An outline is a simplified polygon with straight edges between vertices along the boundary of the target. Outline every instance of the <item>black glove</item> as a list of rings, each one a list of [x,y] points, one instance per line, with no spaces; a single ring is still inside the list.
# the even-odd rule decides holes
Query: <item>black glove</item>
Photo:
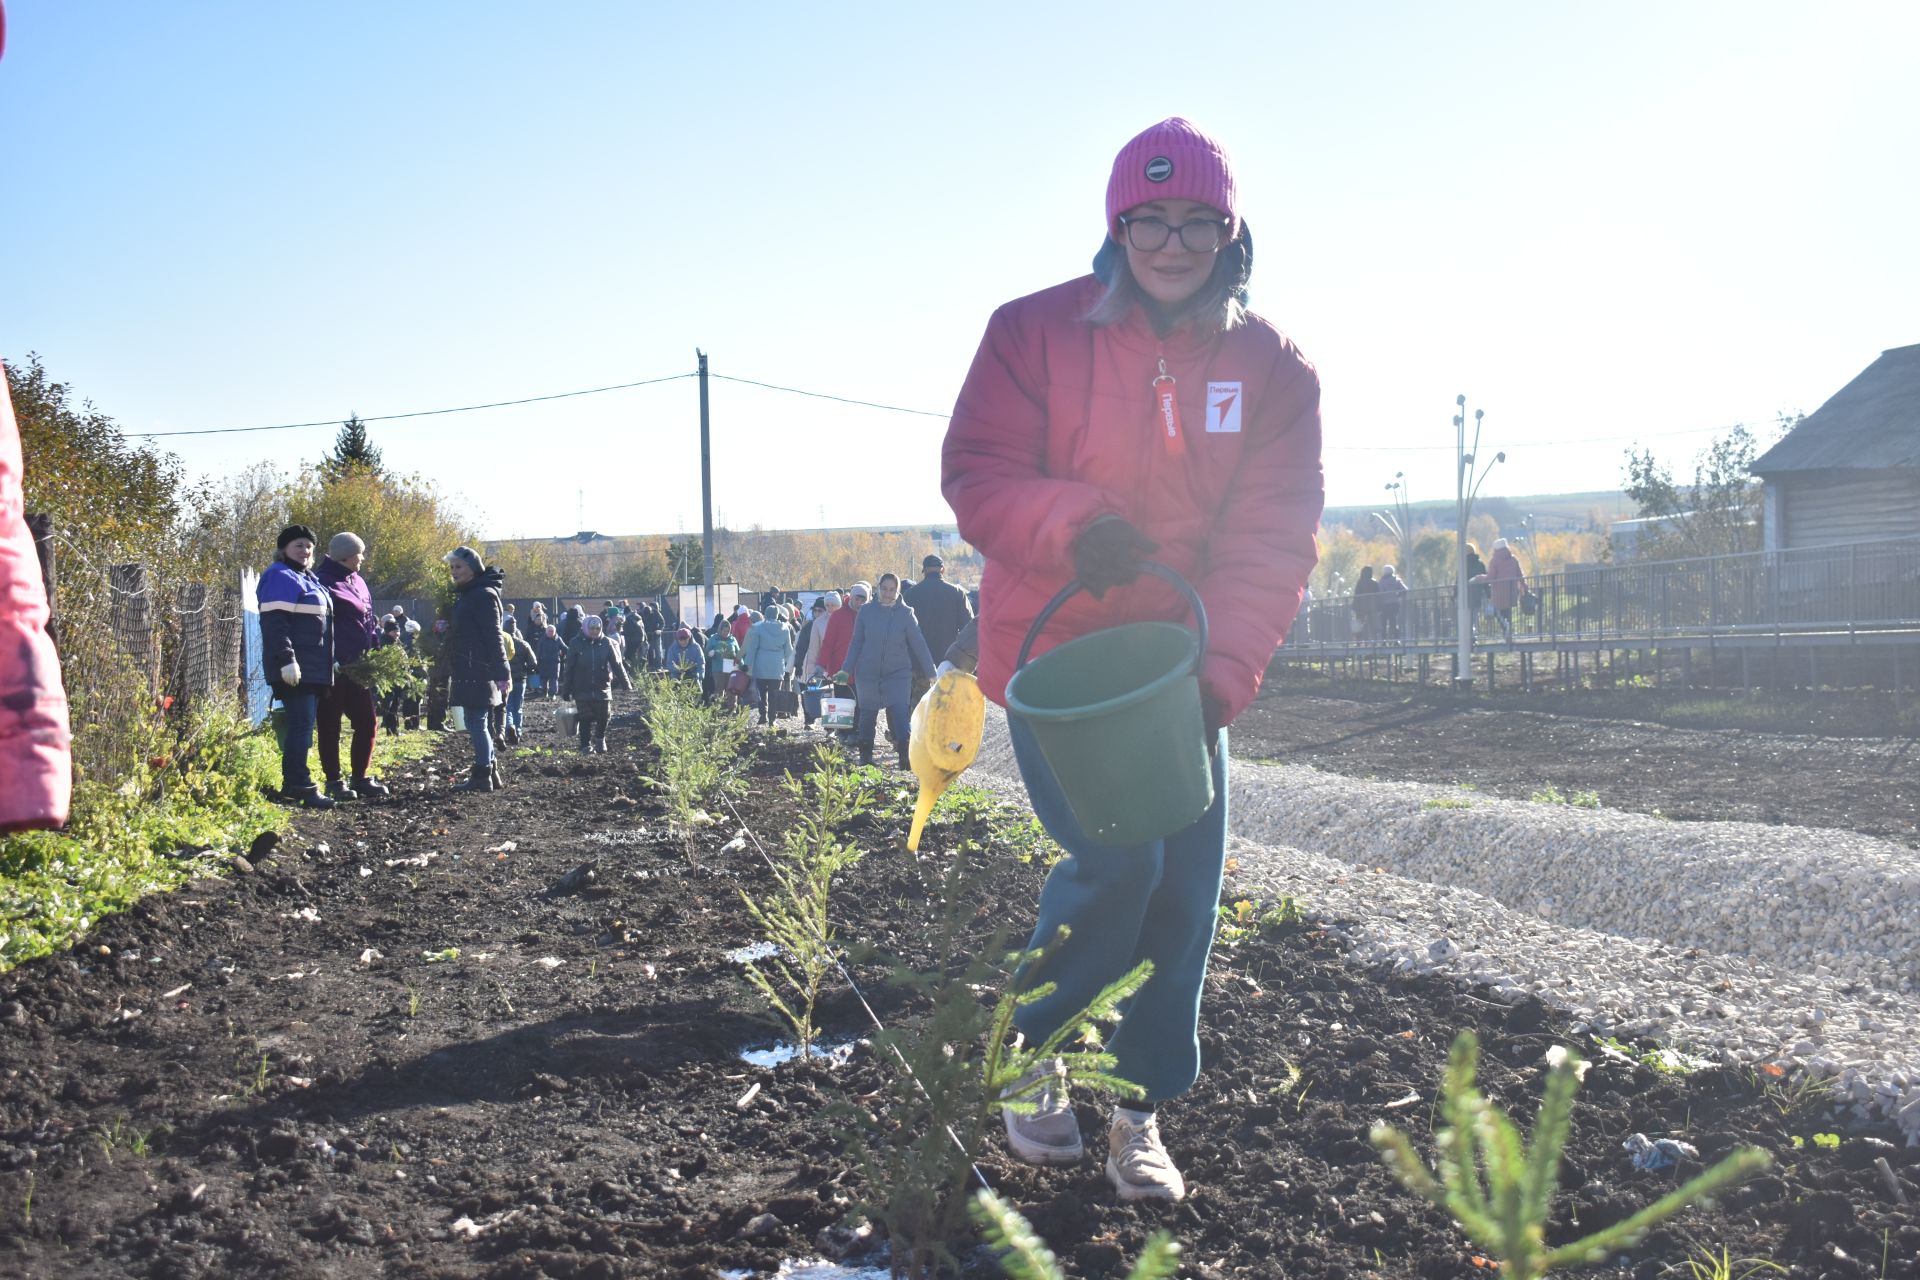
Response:
[[[1141,560],[1159,549],[1159,544],[1149,539],[1128,521],[1116,516],[1104,516],[1094,521],[1072,544],[1072,557],[1075,575],[1097,600],[1111,588],[1130,583],[1137,578]]]

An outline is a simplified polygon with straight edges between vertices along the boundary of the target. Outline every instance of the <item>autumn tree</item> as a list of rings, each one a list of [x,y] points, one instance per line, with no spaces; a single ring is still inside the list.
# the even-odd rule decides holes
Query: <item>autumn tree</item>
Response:
[[[163,551],[181,510],[184,474],[178,457],[128,443],[113,419],[85,400],[75,401],[71,386],[51,379],[38,355],[30,351],[21,365],[7,364],[8,388],[19,426],[24,460],[23,486],[26,511],[51,514],[56,528],[85,540],[101,558],[144,558]]]
[[[1639,558],[1662,559],[1729,554],[1759,549],[1761,488],[1749,469],[1765,447],[1758,435],[1744,424],[1736,424],[1714,438],[1694,459],[1691,484],[1683,482],[1648,449],[1636,446],[1627,451],[1624,489],[1642,518],[1663,521],[1638,539]]]
[[[366,562],[361,571],[375,597],[386,598],[432,594],[446,575],[441,558],[455,546],[477,542],[473,531],[429,482],[418,476],[397,476],[357,467],[330,479],[320,467],[310,467],[287,486],[288,520],[313,528],[323,551],[332,534],[347,530],[357,534],[367,545]]]

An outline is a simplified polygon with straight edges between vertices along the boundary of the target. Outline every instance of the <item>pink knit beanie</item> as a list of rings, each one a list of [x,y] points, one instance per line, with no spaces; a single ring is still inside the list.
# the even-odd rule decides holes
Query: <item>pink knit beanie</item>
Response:
[[[1105,199],[1109,235],[1119,239],[1118,215],[1138,205],[1156,200],[1183,199],[1206,203],[1227,214],[1229,239],[1238,234],[1239,224],[1232,164],[1222,145],[1185,118],[1173,117],[1152,126],[1128,142],[1116,156]]]

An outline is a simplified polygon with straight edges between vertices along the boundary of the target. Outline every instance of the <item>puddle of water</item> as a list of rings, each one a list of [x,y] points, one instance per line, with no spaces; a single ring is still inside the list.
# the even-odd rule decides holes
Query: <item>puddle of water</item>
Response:
[[[787,1259],[782,1261],[779,1271],[775,1274],[778,1280],[891,1280],[891,1271],[884,1267],[862,1267],[846,1266],[817,1259]],[[757,1273],[745,1270],[724,1270],[719,1273],[722,1280],[751,1280]]]
[[[769,1047],[740,1050],[738,1057],[752,1065],[771,1068],[793,1060],[799,1056],[799,1045],[779,1040]],[[811,1048],[811,1056],[838,1065],[844,1064],[850,1057],[855,1041],[850,1040],[827,1042],[816,1041]]]
[[[769,941],[763,941],[736,949],[727,953],[727,957],[731,962],[743,964],[773,957],[779,953],[779,946]]]

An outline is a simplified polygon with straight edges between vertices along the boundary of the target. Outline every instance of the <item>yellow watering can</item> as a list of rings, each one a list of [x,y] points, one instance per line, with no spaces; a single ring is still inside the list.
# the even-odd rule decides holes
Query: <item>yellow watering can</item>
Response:
[[[984,731],[985,702],[975,676],[955,669],[939,677],[912,712],[909,746],[909,763],[921,786],[907,846],[910,851],[917,851],[921,835],[939,797],[976,758]]]

